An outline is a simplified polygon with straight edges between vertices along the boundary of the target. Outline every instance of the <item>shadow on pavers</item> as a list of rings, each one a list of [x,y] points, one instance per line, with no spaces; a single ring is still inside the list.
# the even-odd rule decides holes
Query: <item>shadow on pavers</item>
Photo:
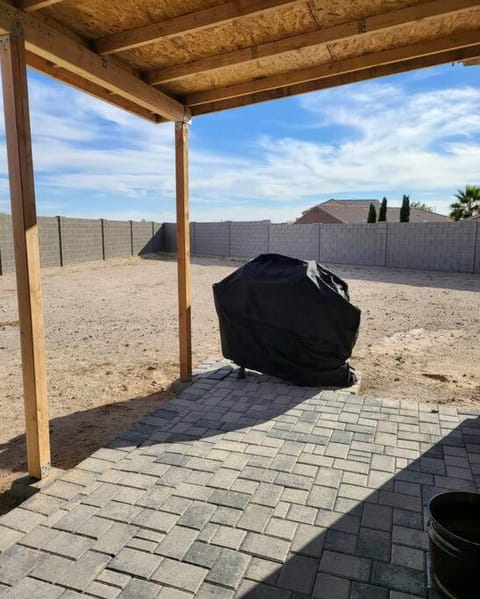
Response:
[[[99,406],[90,410],[80,411],[51,419],[50,424],[52,466],[56,468],[70,469],[97,450],[105,446],[114,438],[131,427],[141,416],[141,412],[147,414],[156,410],[166,401],[173,396],[169,390]],[[19,473],[19,477],[26,479],[26,445],[25,434],[21,434],[0,445],[0,471]],[[0,516],[18,505],[26,497],[23,489],[15,489],[16,480],[12,487],[0,493]],[[108,428],[108,436],[104,434]]]
[[[480,460],[480,419],[477,412],[459,408],[463,422],[438,441],[434,440],[435,435],[423,435],[425,451],[416,459],[408,458],[408,450],[385,456],[361,424],[353,424],[350,430],[357,430],[365,445],[364,460],[360,449],[356,458],[348,457],[354,463],[345,468],[349,479],[340,480],[345,471],[328,468],[327,481],[317,480],[319,497],[306,505],[300,500],[296,506],[298,527],[290,553],[283,564],[267,559],[275,544],[289,544],[291,537],[286,526],[284,539],[271,537],[272,546],[257,564],[256,580],[244,580],[235,597],[247,599],[329,599],[336,597],[355,599],[400,599],[404,597],[437,597],[431,588],[428,575],[428,542],[426,532],[426,507],[432,496],[448,490],[473,490],[480,487],[480,478],[469,462],[471,455]],[[278,394],[261,395],[261,403],[245,396],[246,384],[252,390],[256,382],[248,379],[233,384],[221,394],[221,384],[208,393],[208,384],[196,395],[186,390],[183,396],[165,406],[121,439],[115,440],[111,447],[127,446],[136,441],[144,454],[157,456],[155,461],[176,467],[171,458],[182,456],[169,452],[169,444],[184,443],[189,444],[248,427],[259,426],[295,408],[302,413],[294,417],[300,422],[314,422],[321,427],[320,414],[335,413],[335,398],[324,391],[320,397],[318,411],[310,403],[302,412],[302,403],[318,394],[318,389],[289,387],[290,393],[284,393],[285,385],[278,385]],[[373,398],[346,395],[344,406],[351,406],[353,415],[362,408],[362,415],[379,421],[418,424],[418,415],[398,416],[398,409]],[[284,426],[261,429],[271,438],[283,439],[291,445],[291,455],[298,456],[299,444],[327,445],[329,439],[320,435],[296,433],[294,438],[289,434],[288,418],[284,418]],[[342,485],[348,485],[351,498],[337,496],[336,490]],[[405,467],[393,475],[394,456],[405,462]],[[143,427],[149,423],[157,425],[157,433],[149,436]],[[278,524],[287,523],[285,516],[278,516]],[[469,465],[460,472],[456,463]],[[270,467],[256,468],[267,473]],[[189,466],[177,461],[177,467]]]

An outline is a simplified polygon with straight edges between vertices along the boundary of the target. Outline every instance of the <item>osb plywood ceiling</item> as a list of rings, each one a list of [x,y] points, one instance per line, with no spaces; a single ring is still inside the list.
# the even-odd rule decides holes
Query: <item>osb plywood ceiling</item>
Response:
[[[15,6],[16,20],[25,18],[25,37],[32,65],[74,85],[153,120],[163,117],[174,121],[183,105],[195,115],[442,63],[454,62],[475,63],[480,55],[480,0],[434,0],[429,2],[409,0],[239,0],[227,2],[219,0],[20,0],[14,3],[0,0],[0,34],[2,27],[2,13]],[[42,47],[43,40],[35,40],[29,45],[29,28],[44,27],[80,46],[85,64],[74,64],[74,58],[57,61],[57,49]],[[122,75],[116,71],[128,72],[128,90],[122,90],[114,77]],[[94,78],[88,76],[89,63],[95,64]],[[164,111],[162,103],[167,96],[171,102]]]

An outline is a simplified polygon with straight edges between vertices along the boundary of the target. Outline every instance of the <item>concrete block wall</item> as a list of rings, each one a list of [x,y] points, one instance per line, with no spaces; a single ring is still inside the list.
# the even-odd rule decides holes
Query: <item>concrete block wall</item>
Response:
[[[127,256],[166,250],[166,226],[162,223],[148,222],[83,219],[60,217],[38,217],[40,257],[42,267],[58,266]],[[10,215],[0,213],[0,275],[15,271],[14,250]]]
[[[14,271],[15,267],[13,238],[11,224],[11,219],[10,215],[0,214],[0,275],[3,274]]]
[[[152,250],[154,252],[165,251],[165,228],[163,223],[152,222],[153,231],[153,235]]]
[[[319,252],[320,226],[317,224],[308,224],[297,226],[286,224],[271,224],[269,227],[269,252],[274,253],[283,254],[300,259],[309,260],[313,259],[318,260]]]
[[[170,252],[176,252],[176,227],[175,223],[164,223],[164,245],[165,251]],[[193,248],[192,251],[193,253]]]
[[[478,223],[471,221],[463,221],[456,223],[389,223],[386,258],[386,266],[426,270],[438,270],[452,272],[474,272],[475,247]]]
[[[475,251],[474,264],[474,272],[476,273],[480,273],[480,222],[477,222],[476,237]]]
[[[230,230],[230,256],[238,257],[253,258],[259,254],[268,252],[270,227],[269,221],[263,221],[259,222],[228,222]]]
[[[103,260],[103,245],[102,222],[100,219],[96,220],[60,217],[60,224],[63,265],[67,265],[84,262]]]
[[[271,224],[266,221],[254,222],[190,223],[191,253],[199,255],[226,256],[250,258],[262,253],[281,253],[304,259],[314,259],[324,263],[372,266],[381,266],[440,271],[480,273],[480,221],[464,221],[457,223],[384,223],[351,225],[331,224],[296,225],[292,224]],[[159,251],[176,252],[176,225],[172,223],[96,220],[55,217],[39,217],[40,254],[42,266],[58,266]],[[10,215],[0,214],[0,274],[15,271],[14,254]]]
[[[365,223],[352,225],[342,224],[320,224],[320,247],[319,258],[320,262],[343,264],[352,264],[368,266],[384,266],[386,251],[386,224],[380,223],[374,225]],[[302,227],[305,225],[293,225],[297,227]]]
[[[103,226],[105,258],[106,259],[117,257],[124,257],[132,255],[131,225],[130,221],[125,221],[109,220],[103,219]]]
[[[59,217],[39,217],[38,220],[39,245],[40,249],[40,259],[41,267],[47,267],[62,266],[62,257],[59,233]]]
[[[194,245],[193,249],[194,253],[202,255],[230,256],[230,223],[226,222],[219,223],[195,223],[194,228]]]
[[[146,253],[152,253],[154,245],[154,226],[152,222],[143,221],[139,222],[131,221],[133,254],[136,255],[140,255]]]

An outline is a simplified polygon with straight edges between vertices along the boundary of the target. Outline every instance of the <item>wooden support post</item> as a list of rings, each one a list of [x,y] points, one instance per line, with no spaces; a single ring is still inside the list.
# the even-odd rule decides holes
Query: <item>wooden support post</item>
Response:
[[[28,470],[31,477],[40,479],[50,467],[50,450],[44,330],[42,308],[38,230],[36,213],[26,66],[23,32],[18,30],[0,38],[0,49],[10,190],[15,258],[23,376]]]
[[[176,122],[175,127],[175,151],[176,173],[176,213],[178,285],[179,329],[180,361],[180,380],[190,382],[192,374],[191,323],[190,257],[189,197],[188,164],[188,122]]]

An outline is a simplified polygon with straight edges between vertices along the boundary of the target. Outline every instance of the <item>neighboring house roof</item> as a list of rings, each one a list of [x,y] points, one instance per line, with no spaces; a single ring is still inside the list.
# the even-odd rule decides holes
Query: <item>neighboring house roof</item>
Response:
[[[480,221],[480,213],[477,214],[472,216],[471,219]]]
[[[340,223],[349,224],[366,223],[371,202],[375,207],[378,215],[381,203],[376,199],[366,199],[358,200],[354,199],[342,200],[332,199],[314,206],[303,212],[301,217],[295,221],[297,224],[318,223]],[[411,207],[410,212],[410,222],[447,222],[452,220],[447,216]],[[400,221],[400,207],[388,207],[387,212],[387,221],[396,222]]]

